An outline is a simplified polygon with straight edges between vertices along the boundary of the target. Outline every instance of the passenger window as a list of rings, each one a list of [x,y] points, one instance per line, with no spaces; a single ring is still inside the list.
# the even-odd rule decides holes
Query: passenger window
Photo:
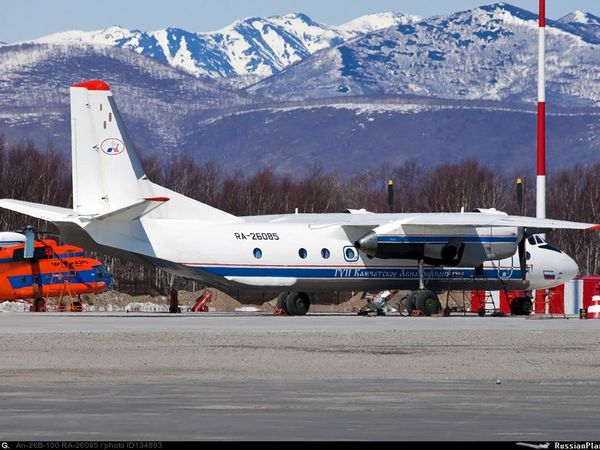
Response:
[[[262,256],[262,250],[258,248],[256,248],[253,250],[253,254],[256,259],[260,259]]]
[[[303,248],[300,248],[298,252],[299,256],[303,259],[307,258],[307,250]]]
[[[321,251],[322,258],[325,259],[329,259],[330,255],[330,251],[328,249],[324,248]]]
[[[348,247],[344,247],[344,257],[346,261],[350,262],[354,262],[358,260],[358,253],[355,248],[351,246],[346,246]]]

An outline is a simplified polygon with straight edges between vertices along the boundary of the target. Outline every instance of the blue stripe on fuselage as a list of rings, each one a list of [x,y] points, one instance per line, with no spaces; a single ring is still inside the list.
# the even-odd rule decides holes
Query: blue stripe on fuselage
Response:
[[[380,268],[374,267],[310,268],[300,268],[262,267],[256,266],[252,267],[218,266],[195,266],[195,268],[221,277],[261,277],[311,279],[418,279],[418,268]],[[497,269],[484,269],[483,274],[476,276],[474,268],[455,268],[451,269],[441,268],[425,269],[425,279],[472,279],[476,277],[495,279],[499,278]],[[502,279],[521,279],[521,269],[499,269],[503,274]]]
[[[379,243],[417,243],[430,244],[439,243],[443,244],[448,243],[451,239],[456,238],[461,240],[461,242],[468,243],[516,243],[516,237],[506,237],[476,236],[467,236],[463,237],[457,236],[453,237],[433,236],[424,236],[384,235],[382,236],[378,236],[377,241]]]
[[[102,281],[104,280],[97,278],[95,270],[89,270],[77,271],[74,276],[69,272],[46,273],[36,274],[35,276],[35,280],[39,285],[60,284],[67,280],[71,283],[84,283]],[[13,289],[17,289],[32,286],[34,281],[34,276],[30,275],[23,275],[21,276],[9,276],[8,281]]]

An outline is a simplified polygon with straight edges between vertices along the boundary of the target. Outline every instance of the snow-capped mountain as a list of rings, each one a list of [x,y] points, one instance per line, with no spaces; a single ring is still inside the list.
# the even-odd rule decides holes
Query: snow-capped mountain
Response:
[[[521,169],[534,167],[537,58],[537,15],[505,4],[497,4],[423,20],[392,14],[373,15],[338,27],[325,27],[298,15],[264,19],[246,19],[216,33],[192,33],[171,29],[151,33],[115,28],[92,33],[72,32],[47,37],[40,42],[0,46],[0,133],[9,143],[31,138],[41,149],[50,144],[68,154],[70,146],[68,85],[82,80],[100,78],[111,85],[130,132],[142,154],[158,162],[182,151],[200,162],[217,162],[228,170],[241,170],[248,175],[265,166],[294,176],[306,173],[315,164],[353,174],[372,165],[397,163],[421,156],[426,148],[428,165],[470,157],[490,166],[500,166],[508,159]],[[579,12],[556,21],[548,21],[548,163],[554,168],[600,160],[599,40],[593,32],[597,18]],[[352,39],[345,27],[358,33]]]
[[[408,24],[403,24],[365,35],[320,52],[312,57],[250,87],[249,92],[279,99],[292,100],[371,95],[413,95],[441,98],[534,102],[537,94],[537,15],[504,3],[498,3],[446,16],[440,16]],[[568,23],[547,21],[547,95],[556,103],[567,105],[600,105],[600,41],[587,32],[579,32]]]
[[[224,109],[249,102],[243,95],[223,89],[212,80],[199,79],[151,59],[123,49],[106,46],[69,46],[42,44],[19,44],[0,47],[0,133],[10,139],[30,138],[39,143],[54,141],[57,146],[64,147],[69,135],[69,85],[89,79],[103,79],[111,85],[133,132],[134,138],[143,148],[166,149],[176,148],[181,128],[175,125],[189,114],[198,114],[211,109]]]
[[[273,74],[292,64],[305,59],[319,50],[333,46],[364,33],[403,23],[410,23],[418,18],[398,13],[375,14],[363,17],[338,27],[327,26],[314,21],[302,13],[265,18],[255,17],[243,19],[215,32],[197,33],[175,28],[146,32],[115,27],[92,32],[72,31],[50,35],[32,42],[47,43],[107,45],[129,49],[139,54],[151,57],[161,62],[186,71],[196,76],[204,76],[213,78],[239,76],[255,76],[262,78]]]
[[[592,14],[581,11],[575,11],[570,14],[559,19],[558,22],[570,28],[576,33],[578,33],[588,37],[588,39],[594,39],[600,42],[600,18]]]

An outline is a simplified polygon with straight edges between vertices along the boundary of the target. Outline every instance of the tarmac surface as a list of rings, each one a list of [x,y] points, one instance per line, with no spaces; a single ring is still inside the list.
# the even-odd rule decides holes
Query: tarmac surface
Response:
[[[404,440],[435,441],[461,440],[551,442],[557,440],[600,440],[597,412],[600,408],[600,320],[455,317],[442,318],[370,317],[334,314],[282,317],[260,314],[203,314],[83,313],[59,314],[1,313],[0,318],[0,440]]]

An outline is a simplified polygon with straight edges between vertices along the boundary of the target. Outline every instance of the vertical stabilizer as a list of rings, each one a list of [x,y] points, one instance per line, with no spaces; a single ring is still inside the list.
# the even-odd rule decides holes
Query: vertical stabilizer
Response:
[[[100,80],[93,80],[71,86],[71,119],[72,141],[73,191],[73,209],[80,215],[91,215],[109,212],[139,201],[141,195],[138,181],[145,176],[138,154],[128,136],[108,85]]]
[[[227,221],[236,220],[235,216],[150,182],[145,175],[140,158],[126,130],[108,85],[101,80],[91,80],[71,86],[72,169],[73,187],[73,210],[80,216],[101,217],[105,220],[132,220],[143,215],[164,219],[191,219],[209,221]]]

